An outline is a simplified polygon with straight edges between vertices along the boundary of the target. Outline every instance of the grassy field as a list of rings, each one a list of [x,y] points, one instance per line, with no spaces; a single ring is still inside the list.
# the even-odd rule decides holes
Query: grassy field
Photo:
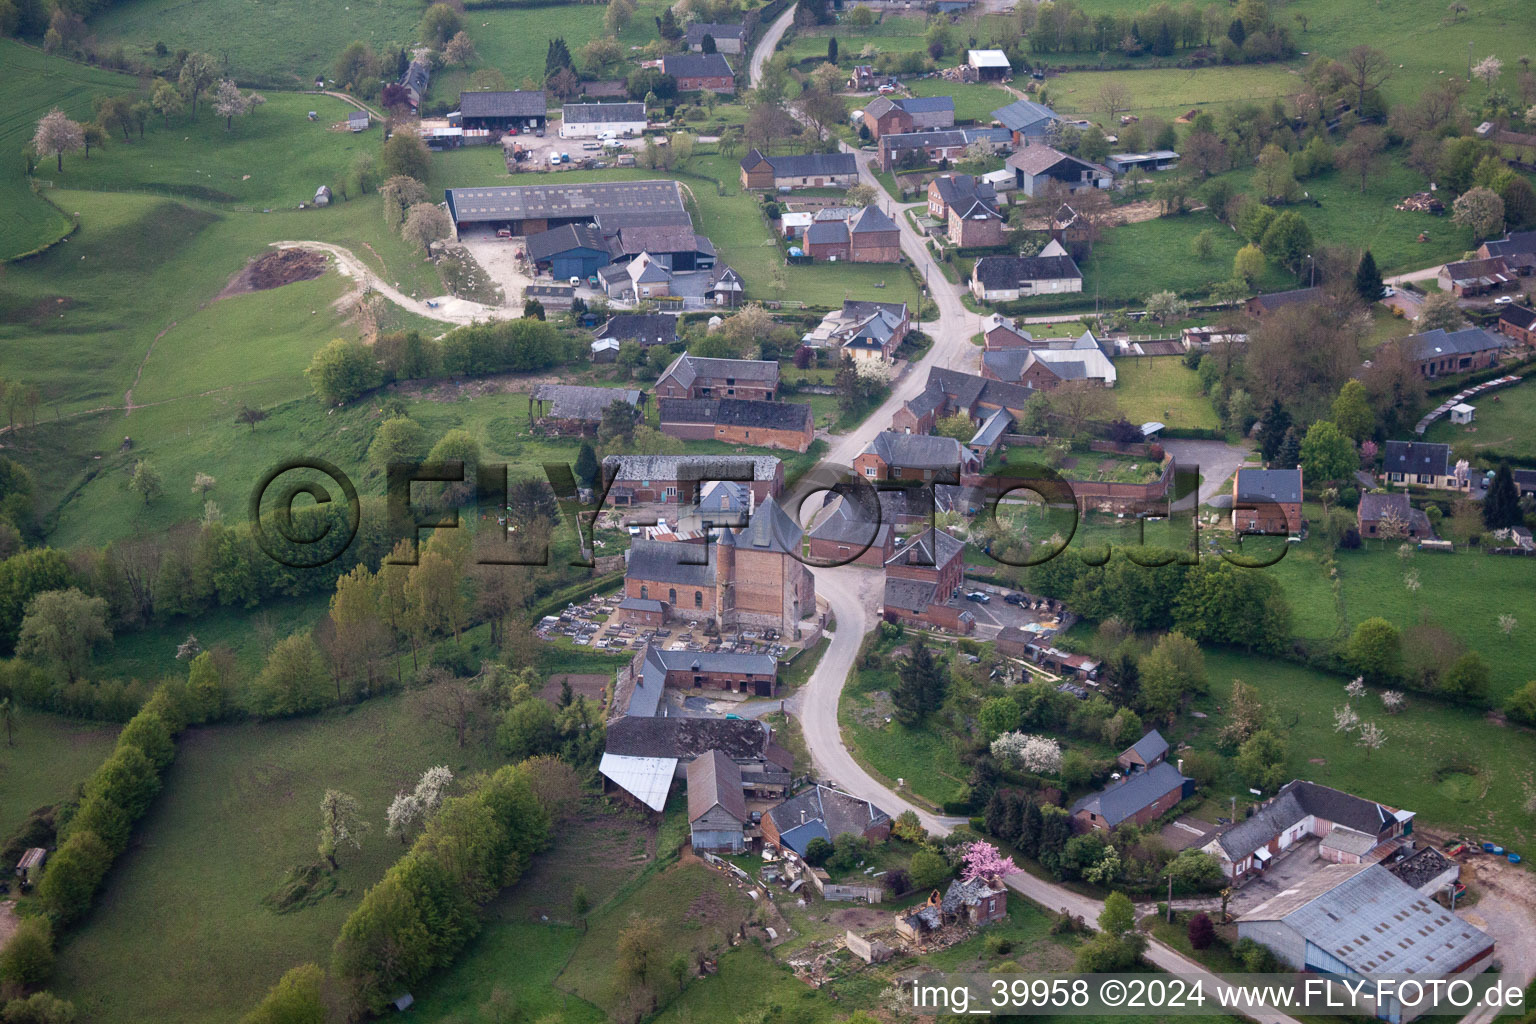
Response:
[[[1245,241],[1205,212],[1133,223],[1109,230],[1087,258],[1080,263],[1085,278],[1081,295],[1071,297],[1090,306],[1096,294],[1112,305],[1140,303],[1152,291],[1167,289],[1202,296],[1212,283],[1230,278],[1233,258]],[[1294,287],[1294,277],[1271,264],[1257,286],[1265,291]],[[1212,255],[1206,260],[1196,259],[1190,250],[1193,237],[1207,228],[1216,231]]]
[[[1464,426],[1451,423],[1448,417],[1443,418],[1431,427],[1425,436],[1427,440],[1461,446],[1469,446],[1474,450],[1491,449],[1527,463],[1536,463],[1536,384],[1527,382],[1512,389],[1507,389],[1473,400],[1476,410],[1473,424]]]
[[[162,795],[135,833],[135,843],[114,868],[95,913],[64,942],[53,988],[95,1021],[187,1022],[238,1018],[287,968],[310,959],[325,963],[341,923],[363,893],[400,854],[402,848],[383,834],[384,810],[390,798],[432,764],[448,764],[458,776],[490,765],[482,747],[455,748],[451,731],[423,721],[409,696],[383,697],[349,710],[301,720],[192,730],[182,737]],[[319,800],[327,787],[356,795],[372,828],[359,851],[342,855],[335,894],[281,916],[261,903],[292,867],[314,863]]]
[[[72,223],[67,215],[35,194],[26,182],[19,151],[31,140],[38,120],[56,106],[73,118],[83,119],[92,116],[92,100],[99,95],[133,90],[136,83],[131,77],[47,57],[40,51],[7,38],[0,40],[0,67],[4,68],[11,84],[10,98],[0,119],[0,147],[14,156],[0,172],[0,205],[7,213],[0,221],[0,259],[8,259],[54,241],[68,231]],[[45,162],[39,169],[39,178],[52,181],[61,178],[53,165]],[[74,171],[75,161],[71,157],[70,170]]]
[[[979,83],[972,84],[953,82],[940,78],[915,79],[906,83],[909,91],[917,97],[946,96],[954,97],[956,122],[975,121],[985,125],[993,120],[992,111],[1012,103],[1015,97],[1005,89],[995,85]]]
[[[1290,664],[1225,652],[1209,652],[1206,656],[1214,700],[1225,703],[1233,677],[1257,687],[1267,709],[1274,714],[1288,745],[1288,777],[1305,778],[1419,812],[1420,822],[1488,837],[1516,849],[1536,838],[1536,830],[1523,806],[1536,791],[1536,737],[1527,730],[1497,725],[1479,713],[1408,697],[1408,709],[1395,716],[1384,715],[1374,694],[1354,703],[1363,720],[1375,721],[1387,734],[1387,745],[1373,754],[1360,747],[1351,735],[1334,731],[1332,710],[1345,704],[1344,680]],[[1210,745],[1221,722],[1219,716],[1201,723],[1199,737],[1187,738],[1198,746]]]
[[[84,723],[37,711],[23,709],[17,711],[13,743],[0,742],[0,791],[5,797],[0,803],[0,840],[7,838],[21,825],[31,811],[72,797],[74,790],[112,751],[118,729],[116,725]]]
[[[1290,96],[1304,88],[1299,73],[1283,65],[1250,65],[1230,67],[1183,69],[1148,69],[1105,71],[1078,71],[1049,78],[1048,88],[1054,110],[1103,121],[1094,115],[1104,114],[1098,95],[1106,83],[1115,82],[1129,90],[1132,106],[1128,112],[1141,116],[1156,115],[1170,121],[1194,108],[1217,110],[1245,101],[1261,101]],[[1104,125],[1106,131],[1113,133],[1119,126]]]
[[[1142,357],[1116,359],[1117,380],[1113,395],[1123,414],[1134,423],[1157,420],[1173,427],[1215,429],[1219,426],[1209,398],[1200,391],[1198,377],[1176,357]]]

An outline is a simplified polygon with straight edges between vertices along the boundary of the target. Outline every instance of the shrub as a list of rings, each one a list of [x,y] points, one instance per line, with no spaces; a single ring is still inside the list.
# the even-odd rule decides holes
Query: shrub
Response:
[[[951,877],[951,867],[941,855],[925,848],[914,855],[909,868],[911,880],[914,886],[921,890],[935,889]]]
[[[903,895],[912,890],[912,880],[906,869],[896,868],[886,872],[882,879],[884,885],[893,895],[899,896]]]
[[[818,837],[810,840],[805,849],[804,858],[808,864],[818,867],[824,865],[831,857],[834,851],[832,844],[824,839]]]
[[[998,955],[1006,955],[1014,949],[1014,941],[1006,936],[992,932],[986,936],[984,946],[989,954]]]
[[[54,953],[52,928],[48,920],[42,917],[30,917],[22,920],[8,942],[0,952],[0,981],[21,988],[34,988],[46,982],[54,967]]]
[[[1274,954],[1265,946],[1250,938],[1244,938],[1239,940],[1233,951],[1248,973],[1273,973],[1277,966],[1277,960]]]
[[[37,893],[44,906],[63,924],[67,924],[88,910],[95,893],[111,864],[114,855],[103,840],[92,831],[80,831],[73,833],[48,862]]]
[[[1188,937],[1192,947],[1197,950],[1205,950],[1213,944],[1216,938],[1214,926],[1207,914],[1200,912],[1190,919],[1188,926]]]

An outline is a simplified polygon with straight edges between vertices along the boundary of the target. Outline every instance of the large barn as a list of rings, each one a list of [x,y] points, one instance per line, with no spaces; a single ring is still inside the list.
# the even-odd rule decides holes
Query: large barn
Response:
[[[680,187],[676,181],[648,180],[517,186],[496,186],[444,190],[450,216],[458,230],[473,226],[510,230],[513,235],[534,235],[562,225],[595,222],[607,235],[625,227],[691,225]]]

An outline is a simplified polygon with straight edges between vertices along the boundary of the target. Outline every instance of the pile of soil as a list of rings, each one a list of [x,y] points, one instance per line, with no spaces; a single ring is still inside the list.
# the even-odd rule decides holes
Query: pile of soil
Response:
[[[327,257],[322,253],[296,248],[279,250],[254,260],[232,279],[221,294],[220,298],[261,290],[268,290],[292,283],[318,278],[326,271]]]

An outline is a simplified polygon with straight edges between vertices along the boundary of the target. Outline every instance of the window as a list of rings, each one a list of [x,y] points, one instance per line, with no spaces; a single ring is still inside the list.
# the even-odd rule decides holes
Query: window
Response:
[[[675,588],[669,588],[668,601],[675,606],[677,602],[677,596]]]
[[[648,587],[642,584],[640,591],[640,598],[644,600],[648,599]]]
[[[875,466],[866,466],[864,471],[867,477],[875,477],[877,472]]]
[[[694,600],[695,608],[702,609],[702,592],[695,590]]]

